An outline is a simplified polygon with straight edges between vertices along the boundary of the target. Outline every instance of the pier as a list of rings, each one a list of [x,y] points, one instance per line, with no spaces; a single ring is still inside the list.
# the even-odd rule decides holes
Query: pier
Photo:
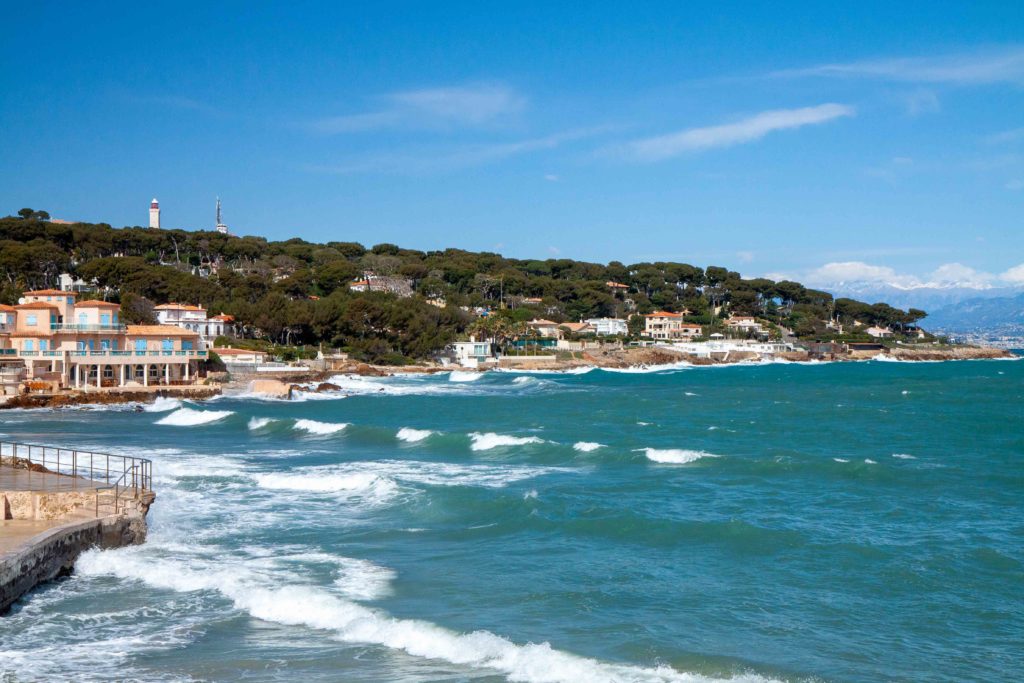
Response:
[[[110,548],[144,542],[146,532],[146,514],[155,497],[152,488],[152,462],[146,459],[43,445],[0,441],[0,615],[19,598],[37,585],[68,573],[81,552],[93,547]]]

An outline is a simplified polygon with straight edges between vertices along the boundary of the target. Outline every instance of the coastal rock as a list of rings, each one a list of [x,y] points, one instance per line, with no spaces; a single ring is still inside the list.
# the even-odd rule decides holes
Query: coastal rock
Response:
[[[261,394],[275,398],[286,399],[291,399],[293,390],[293,386],[276,379],[257,379],[251,381],[249,385],[249,391],[252,393]]]
[[[333,391],[340,391],[341,387],[335,384],[328,382],[322,382],[316,387],[315,392],[317,393],[321,393]]]

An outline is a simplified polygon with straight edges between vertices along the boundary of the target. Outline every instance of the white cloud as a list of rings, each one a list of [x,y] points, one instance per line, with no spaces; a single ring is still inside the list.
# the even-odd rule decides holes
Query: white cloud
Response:
[[[1024,46],[1017,45],[971,53],[933,57],[905,58],[889,58],[820,65],[808,68],[784,70],[775,72],[769,76],[786,78],[799,77],[870,78],[894,81],[962,85],[976,85],[1000,83],[1024,84]]]
[[[766,111],[733,123],[701,128],[693,128],[665,135],[630,142],[617,150],[623,156],[640,162],[655,162],[690,152],[719,147],[725,147],[755,141],[774,131],[800,128],[807,125],[821,124],[841,117],[854,116],[854,108],[841,104],[827,103],[812,107]]]
[[[556,148],[565,144],[590,137],[604,132],[604,127],[572,130],[541,137],[508,142],[459,146],[451,148],[428,147],[408,152],[383,152],[349,160],[338,164],[328,165],[310,165],[306,168],[312,171],[341,174],[364,173],[420,173],[452,170],[496,162],[509,158],[533,152]]]
[[[499,84],[478,84],[474,85],[427,88],[395,92],[379,97],[386,106],[374,111],[321,118],[308,124],[312,131],[329,134],[360,132],[390,128],[423,128],[451,126],[465,126],[474,127],[490,124],[518,113],[526,107],[527,99],[511,87]]]
[[[807,273],[804,277],[808,283],[818,286],[857,283],[868,283],[891,286],[898,289],[947,288],[988,289],[992,287],[998,278],[993,274],[975,269],[957,262],[943,264],[924,277],[900,273],[890,267],[869,264],[861,261],[849,261],[828,263]],[[1020,275],[1024,279],[1024,266],[1022,266]],[[1007,279],[1005,274],[998,279]]]
[[[1024,285],[1024,263],[1023,263],[1009,269],[1000,275],[1001,280],[1012,285]]]

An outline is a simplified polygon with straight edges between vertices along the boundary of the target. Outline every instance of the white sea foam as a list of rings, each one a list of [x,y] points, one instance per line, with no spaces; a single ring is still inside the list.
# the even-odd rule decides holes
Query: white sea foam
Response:
[[[575,443],[573,447],[576,450],[582,452],[591,452],[605,446],[602,443],[581,441]]]
[[[337,433],[349,427],[348,423],[328,423],[305,419],[299,419],[294,423],[294,428],[298,430],[317,435],[328,435]]]
[[[634,366],[623,368],[614,368],[606,367],[600,369],[605,372],[629,374],[645,374],[671,372],[692,369],[698,367],[687,361],[681,361],[676,363],[653,365]]]
[[[144,409],[147,412],[165,412],[182,407],[182,402],[180,399],[158,396],[153,402],[145,406]]]
[[[699,395],[697,394],[692,392],[686,391],[688,392],[684,392],[684,395],[691,397],[694,397]]]
[[[411,443],[419,442],[433,435],[435,432],[431,430],[415,429],[416,428],[403,427],[396,434],[397,439]]]
[[[519,437],[499,434],[493,433],[472,433],[469,435],[472,441],[471,449],[475,451],[489,450],[498,447],[517,446],[531,444],[543,443],[544,441],[538,437]]]
[[[391,584],[396,575],[395,571],[366,560],[351,558],[337,558],[338,574],[335,584],[345,596],[353,600],[376,600],[390,595],[392,591]]]
[[[88,551],[78,560],[78,571],[85,576],[113,576],[127,580],[136,580],[156,588],[184,593],[207,591],[217,592],[233,602],[234,607],[264,621],[327,631],[342,642],[372,644],[406,652],[411,655],[504,674],[511,680],[527,683],[553,683],[585,681],[603,682],[632,681],[640,683],[703,683],[713,680],[701,675],[683,673],[666,666],[646,667],[608,663],[556,650],[547,643],[520,645],[485,630],[461,634],[422,620],[400,619],[340,597],[321,587],[296,583],[293,574],[269,571],[261,567],[252,568],[243,560],[235,559],[218,561],[190,558],[153,560],[142,546],[102,552]],[[765,678],[751,674],[741,674],[728,680],[734,683],[764,683]]]
[[[248,422],[248,429],[253,431],[261,429],[276,421],[274,418],[262,417],[252,417]]]
[[[536,489],[532,489],[523,494],[524,500],[530,500],[538,498],[538,493]]]
[[[298,491],[316,493],[331,493],[373,504],[384,504],[393,499],[399,492],[398,484],[390,478],[380,476],[370,471],[332,472],[325,468],[310,468],[290,473],[264,473],[253,475],[253,479],[260,488],[283,491]]]
[[[164,425],[183,426],[193,426],[205,424],[221,420],[233,414],[233,411],[202,411],[184,407],[178,409],[157,421],[156,424]]]
[[[850,459],[848,459],[836,457],[832,459],[836,462],[843,463],[848,463]]]
[[[898,459],[910,460],[911,459],[916,459],[916,457],[910,454],[902,453],[893,453],[891,457]]]
[[[452,371],[449,376],[449,381],[454,382],[471,382],[479,380],[483,377],[483,372]]]
[[[645,448],[640,450],[645,453],[646,457],[651,461],[664,464],[685,464],[697,461],[702,458],[709,457],[714,458],[719,456],[707,452],[684,449],[665,449]]]
[[[865,458],[864,461],[864,463],[869,464],[877,464],[877,462],[871,459],[867,458]]]

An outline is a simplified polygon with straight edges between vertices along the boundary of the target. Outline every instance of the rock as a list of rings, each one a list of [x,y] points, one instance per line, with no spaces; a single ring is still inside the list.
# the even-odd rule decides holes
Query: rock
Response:
[[[257,379],[251,381],[249,385],[249,392],[256,393],[283,399],[291,399],[292,395],[292,386],[276,379]]]
[[[316,387],[315,392],[318,393],[322,393],[330,391],[340,391],[341,387],[335,384],[327,382],[322,382]]]

